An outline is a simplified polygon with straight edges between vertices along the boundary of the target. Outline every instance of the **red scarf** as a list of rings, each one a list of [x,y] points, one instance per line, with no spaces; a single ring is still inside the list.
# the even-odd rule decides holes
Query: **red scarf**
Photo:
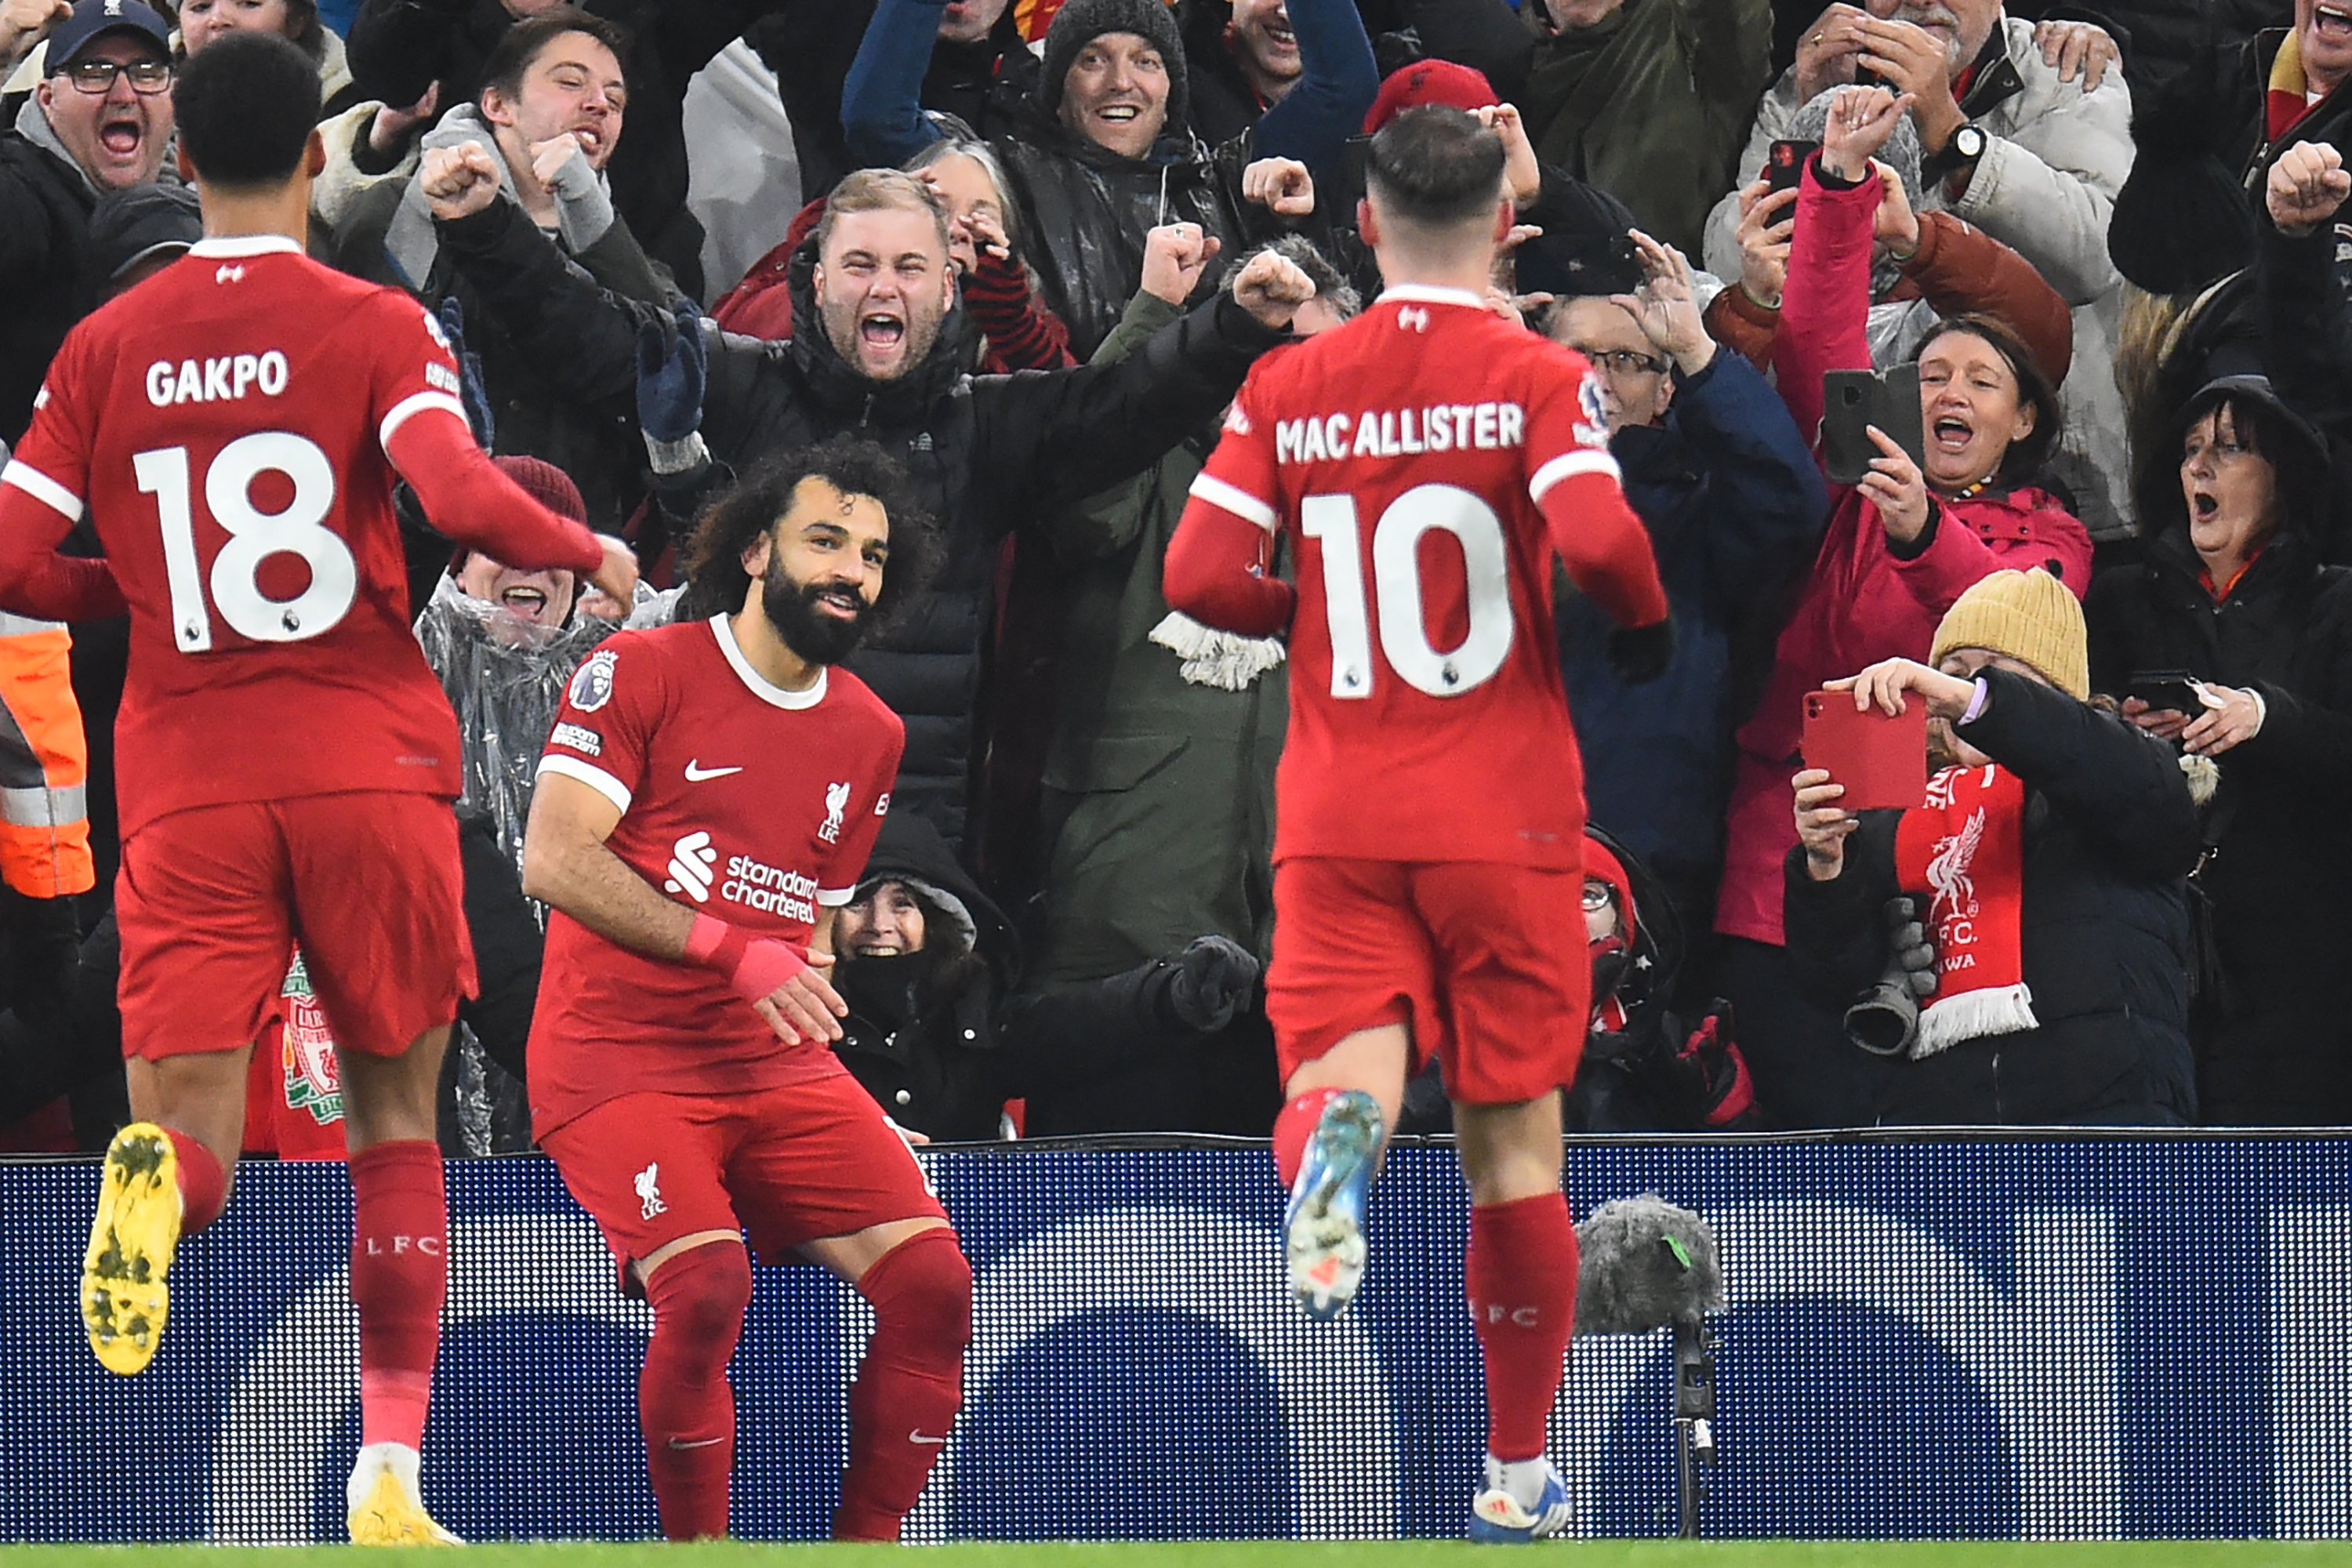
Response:
[[[2021,971],[2022,849],[2025,791],[2021,780],[1996,765],[1977,769],[1947,768],[1928,782],[1927,806],[1904,812],[1895,835],[1895,867],[1899,887],[1926,900],[1937,952],[1937,989],[1923,1008],[1914,1058],[1929,1056],[1964,1040],[2038,1027]]]

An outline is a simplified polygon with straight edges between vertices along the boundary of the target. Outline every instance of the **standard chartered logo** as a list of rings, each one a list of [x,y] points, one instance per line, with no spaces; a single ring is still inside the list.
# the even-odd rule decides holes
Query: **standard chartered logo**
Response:
[[[668,868],[669,879],[665,884],[666,890],[674,893],[685,891],[697,902],[709,901],[717,856],[709,832],[698,830],[681,838],[676,843]]]

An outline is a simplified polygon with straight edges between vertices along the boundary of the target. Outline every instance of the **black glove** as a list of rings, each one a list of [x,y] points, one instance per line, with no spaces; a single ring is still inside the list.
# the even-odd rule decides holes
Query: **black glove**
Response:
[[[1620,680],[1629,686],[1646,684],[1660,678],[1671,664],[1675,647],[1675,626],[1670,616],[1649,626],[1613,628],[1606,646],[1610,665]]]
[[[1164,1009],[1175,1022],[1202,1034],[1223,1029],[1255,988],[1261,970],[1258,961],[1248,950],[1220,935],[1202,935],[1168,963],[1171,973],[1163,997]]]
[[[698,309],[691,300],[676,300],[670,317],[657,315],[640,324],[636,342],[637,365],[636,398],[640,426],[647,440],[666,446],[677,445],[698,434],[702,417],[708,354]]]
[[[460,372],[460,400],[478,444],[487,451],[494,446],[494,416],[487,391],[480,359],[467,347],[464,310],[459,300],[452,296],[442,300],[437,312],[439,326]]]

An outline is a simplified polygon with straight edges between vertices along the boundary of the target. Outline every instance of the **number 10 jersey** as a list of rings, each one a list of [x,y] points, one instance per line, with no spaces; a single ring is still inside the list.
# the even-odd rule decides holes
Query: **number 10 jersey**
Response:
[[[1295,542],[1297,600],[1290,628],[1290,727],[1277,778],[1276,854],[1413,862],[1481,860],[1564,869],[1581,868],[1584,813],[1580,761],[1564,697],[1553,619],[1552,558],[1623,625],[1650,625],[1667,613],[1645,532],[1622,496],[1598,384],[1580,355],[1499,318],[1465,290],[1398,286],[1351,322],[1263,358],[1250,373],[1192,499]]]
[[[405,568],[384,447],[408,418],[463,419],[457,367],[438,328],[414,300],[314,264],[289,240],[270,237],[211,241],[76,326],[54,362],[6,479],[71,519],[86,509],[132,616],[129,674],[118,720],[118,786],[125,836],[160,815],[196,806],[352,791],[459,795],[458,737],[453,714],[409,627]]]

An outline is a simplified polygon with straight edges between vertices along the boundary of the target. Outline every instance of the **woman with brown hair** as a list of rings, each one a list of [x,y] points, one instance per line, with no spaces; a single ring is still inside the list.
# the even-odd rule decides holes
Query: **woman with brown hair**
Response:
[[[1991,317],[1968,316],[1943,321],[1924,339],[1917,357],[1926,461],[1916,464],[1883,431],[1873,436],[1882,454],[1858,486],[1832,490],[1832,516],[1812,569],[1780,634],[1760,704],[1739,733],[1725,875],[1716,926],[1725,940],[1719,986],[1738,1007],[1759,1097],[1790,1125],[1842,1125],[1861,1117],[1843,1027],[1790,984],[1782,946],[1782,861],[1796,841],[1786,795],[1798,758],[1802,694],[1886,658],[1924,659],[1939,619],[1971,584],[1999,569],[2041,567],[2079,596],[2089,584],[2092,541],[2063,501],[2033,482],[2061,433],[2057,400],[2050,380],[2011,328]],[[1801,431],[1819,429],[1825,372],[1870,368],[1866,327],[1874,238],[1900,186],[1874,158],[1910,105],[1882,89],[1847,89],[1832,103],[1821,152],[1804,169],[1775,359],[1779,385]]]

